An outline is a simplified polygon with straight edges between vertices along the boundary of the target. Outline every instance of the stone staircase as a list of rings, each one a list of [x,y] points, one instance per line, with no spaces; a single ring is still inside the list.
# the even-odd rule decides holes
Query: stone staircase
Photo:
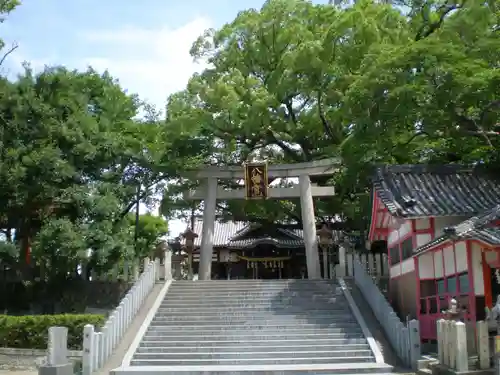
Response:
[[[392,367],[376,361],[374,354],[340,287],[333,280],[233,280],[229,281],[174,281],[170,287],[129,362],[113,372],[118,375],[134,373],[163,374],[175,373],[190,374],[329,374],[384,373],[392,371]]]

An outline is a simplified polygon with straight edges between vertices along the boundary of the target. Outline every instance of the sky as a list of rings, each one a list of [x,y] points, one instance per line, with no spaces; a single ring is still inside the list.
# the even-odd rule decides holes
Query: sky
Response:
[[[203,65],[194,63],[188,52],[194,40],[209,28],[218,28],[234,19],[239,11],[250,8],[261,8],[264,0],[187,0],[183,1],[165,0],[73,0],[64,2],[59,0],[24,0],[22,5],[14,11],[0,27],[0,36],[8,45],[15,42],[20,46],[6,61],[2,67],[2,73],[14,77],[20,69],[23,62],[27,61],[36,70],[48,65],[63,65],[72,69],[84,69],[89,65],[99,71],[108,70],[128,92],[138,94],[141,98],[163,109],[169,95],[184,88],[192,74],[203,69]],[[170,225],[170,236],[176,236],[187,227],[185,222],[172,221]]]

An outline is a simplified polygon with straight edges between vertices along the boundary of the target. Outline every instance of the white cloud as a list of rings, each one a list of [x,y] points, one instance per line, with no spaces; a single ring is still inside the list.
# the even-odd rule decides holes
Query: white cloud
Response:
[[[131,27],[115,30],[97,30],[80,33],[80,38],[83,42],[110,47],[110,54],[106,53],[96,56],[88,56],[80,65],[90,65],[99,71],[108,69],[113,76],[119,79],[123,87],[127,88],[129,92],[137,93],[142,98],[156,105],[163,110],[168,95],[185,88],[188,80],[192,74],[203,69],[205,65],[195,63],[189,53],[192,44],[207,28],[211,27],[211,22],[208,18],[199,17],[176,29],[163,28],[159,29],[143,29]]]
[[[168,95],[184,89],[192,74],[203,69],[204,65],[194,63],[189,53],[192,44],[207,28],[211,27],[211,21],[205,18],[197,18],[177,29],[164,28],[159,30],[128,27],[118,30],[100,30],[82,33],[80,37],[84,42],[106,45],[115,50],[120,48],[120,55],[107,54],[86,58],[85,65],[90,65],[99,71],[108,69],[113,76],[118,78],[123,86],[131,92],[139,94],[141,98],[147,100],[163,111]],[[170,236],[176,236],[182,232],[186,226],[184,222],[177,220],[169,221]],[[144,213],[147,209],[143,206],[140,211]]]
[[[198,17],[178,28],[174,29],[169,28],[151,29],[132,27],[125,27],[121,29],[83,31],[77,32],[78,44],[75,51],[71,51],[71,57],[64,56],[65,51],[57,51],[57,55],[52,54],[48,56],[33,56],[27,51],[20,51],[11,55],[9,65],[17,68],[9,74],[15,74],[23,61],[28,61],[33,69],[40,70],[46,65],[63,65],[71,69],[84,69],[90,65],[98,71],[108,70],[113,77],[118,78],[122,86],[130,92],[138,94],[140,98],[156,105],[158,109],[163,111],[166,103],[167,97],[171,94],[184,89],[190,77],[196,72],[203,70],[207,65],[195,63],[189,53],[192,44],[204,31],[213,25],[208,18]],[[178,220],[169,221],[170,236],[176,236],[185,230],[187,224]],[[85,51],[102,51],[91,56],[86,56]],[[140,213],[148,212],[147,208],[141,204]],[[157,214],[157,208],[152,211]]]

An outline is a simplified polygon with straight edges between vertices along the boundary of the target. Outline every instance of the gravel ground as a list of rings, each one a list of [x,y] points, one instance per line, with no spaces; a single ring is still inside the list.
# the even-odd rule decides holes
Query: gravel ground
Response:
[[[39,363],[42,359],[34,356],[4,355],[0,355],[0,375],[7,374],[12,374],[23,375],[26,371],[26,375],[31,374],[36,374],[37,363]]]

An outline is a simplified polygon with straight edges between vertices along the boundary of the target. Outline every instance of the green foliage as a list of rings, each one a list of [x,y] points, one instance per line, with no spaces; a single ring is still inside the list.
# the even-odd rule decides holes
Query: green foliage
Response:
[[[68,349],[81,350],[83,339],[83,329],[85,325],[90,324],[97,326],[101,326],[105,321],[105,317],[101,315],[82,314],[80,315],[44,315],[22,316],[14,316],[0,315],[0,347],[39,349],[47,349],[48,329],[53,326],[63,326],[68,328]]]
[[[150,196],[156,192],[151,187],[164,178],[164,173],[154,167],[159,161],[157,138],[160,130],[159,125],[152,120],[138,123],[135,117],[142,105],[136,96],[126,94],[116,81],[107,73],[99,74],[91,69],[84,72],[71,71],[61,67],[48,68],[37,74],[27,67],[15,82],[0,80],[4,94],[0,100],[0,177],[2,184],[0,195],[0,226],[6,237],[6,241],[17,246],[21,267],[30,248],[36,262],[48,266],[53,277],[57,274],[66,275],[87,258],[88,252],[92,250],[91,267],[110,268],[117,259],[133,257],[133,236],[128,227],[127,214],[137,201],[137,185],[143,186],[138,197],[147,203]]]
[[[437,0],[405,2],[406,15],[395,5],[364,0],[347,7],[316,5],[304,0],[268,0],[260,10],[241,11],[234,20],[217,30],[209,30],[194,43],[191,51],[194,58],[206,59],[211,67],[192,77],[186,90],[171,96],[168,107],[168,127],[179,129],[191,139],[211,139],[210,157],[204,161],[224,165],[240,165],[243,161],[259,158],[275,163],[308,161],[328,157],[343,157],[339,173],[329,181],[318,179],[317,184],[334,184],[338,195],[331,199],[317,200],[316,209],[320,221],[337,212],[359,229],[367,228],[370,214],[370,177],[374,165],[381,163],[487,163],[492,166],[499,165],[500,137],[494,133],[500,129],[500,72],[499,4],[497,0],[486,2],[466,1],[455,3]],[[236,202],[221,202],[218,212],[232,218],[300,218],[297,202]],[[175,193],[182,190],[184,182],[180,179],[165,197],[162,212],[167,216],[191,206]]]
[[[137,245],[135,254],[139,259],[147,256],[153,257],[156,246],[160,243],[162,237],[168,234],[168,223],[161,217],[152,215],[148,213],[149,214],[140,215],[137,228]],[[128,219],[131,230],[135,231],[136,221],[135,215],[129,213]]]

